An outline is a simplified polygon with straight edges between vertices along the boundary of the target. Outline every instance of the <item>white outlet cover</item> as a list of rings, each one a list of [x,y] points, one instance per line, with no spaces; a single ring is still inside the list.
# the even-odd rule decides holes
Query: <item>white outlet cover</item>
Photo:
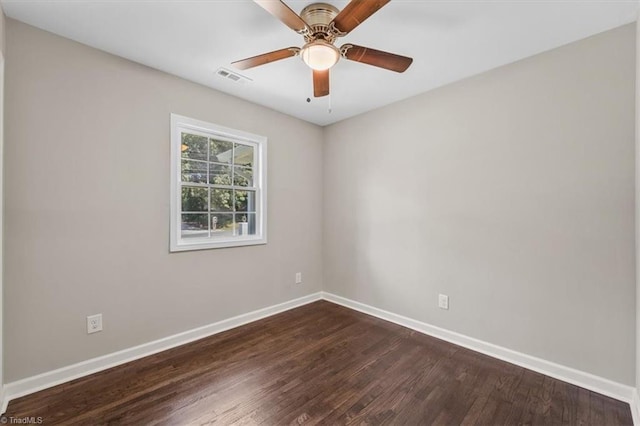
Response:
[[[301,272],[297,272],[295,277],[295,281],[297,285],[298,284],[302,283],[302,274]]]
[[[102,314],[94,314],[96,315],[87,316],[87,333],[89,334],[98,332],[103,330],[102,319]]]
[[[449,309],[449,300],[448,296],[443,294],[439,294],[438,303],[439,308],[447,310]]]

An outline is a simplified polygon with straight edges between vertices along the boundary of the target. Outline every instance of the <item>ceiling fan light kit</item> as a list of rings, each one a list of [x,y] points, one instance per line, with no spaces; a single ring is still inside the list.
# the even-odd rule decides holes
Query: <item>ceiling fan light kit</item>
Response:
[[[303,48],[291,47],[244,59],[231,64],[240,69],[247,69],[279,60],[299,55],[302,59],[313,71],[314,98],[329,95],[329,71],[341,58],[370,65],[401,73],[405,71],[412,63],[412,58],[381,51],[351,44],[345,44],[339,49],[334,45],[336,38],[345,36],[391,0],[353,0],[341,11],[327,3],[314,3],[305,7],[299,16],[281,0],[253,0],[259,5],[290,28],[304,37],[305,43]]]
[[[301,50],[300,55],[302,59],[311,69],[320,71],[327,70],[335,65],[338,61],[340,57],[340,51],[333,45],[322,40],[317,40],[306,44]]]

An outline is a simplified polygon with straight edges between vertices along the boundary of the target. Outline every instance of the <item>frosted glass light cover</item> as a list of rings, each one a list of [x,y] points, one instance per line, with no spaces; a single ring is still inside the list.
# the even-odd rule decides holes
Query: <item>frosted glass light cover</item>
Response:
[[[317,40],[304,46],[301,52],[301,56],[304,62],[311,68],[318,71],[327,70],[337,63],[340,56],[340,54],[337,48],[331,44],[321,40]]]

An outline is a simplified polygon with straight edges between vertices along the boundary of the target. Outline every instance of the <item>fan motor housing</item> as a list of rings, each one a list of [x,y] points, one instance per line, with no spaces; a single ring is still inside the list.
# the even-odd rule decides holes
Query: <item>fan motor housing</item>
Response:
[[[337,8],[327,3],[314,3],[307,6],[301,11],[300,16],[307,24],[311,29],[311,34],[307,37],[307,42],[319,39],[323,39],[331,44],[335,39],[335,35],[330,30],[330,24],[340,11]]]

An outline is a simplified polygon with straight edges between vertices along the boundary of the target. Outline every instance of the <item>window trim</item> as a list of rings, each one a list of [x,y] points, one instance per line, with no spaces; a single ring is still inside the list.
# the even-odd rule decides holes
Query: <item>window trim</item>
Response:
[[[253,134],[171,113],[171,154],[170,205],[170,252],[176,252],[267,244],[267,239],[267,137]],[[181,236],[181,150],[182,139],[181,134],[183,130],[208,137],[213,137],[232,142],[253,145],[256,153],[256,163],[253,168],[254,187],[256,188],[256,234],[251,236],[226,238],[217,240],[203,239],[184,240]]]

